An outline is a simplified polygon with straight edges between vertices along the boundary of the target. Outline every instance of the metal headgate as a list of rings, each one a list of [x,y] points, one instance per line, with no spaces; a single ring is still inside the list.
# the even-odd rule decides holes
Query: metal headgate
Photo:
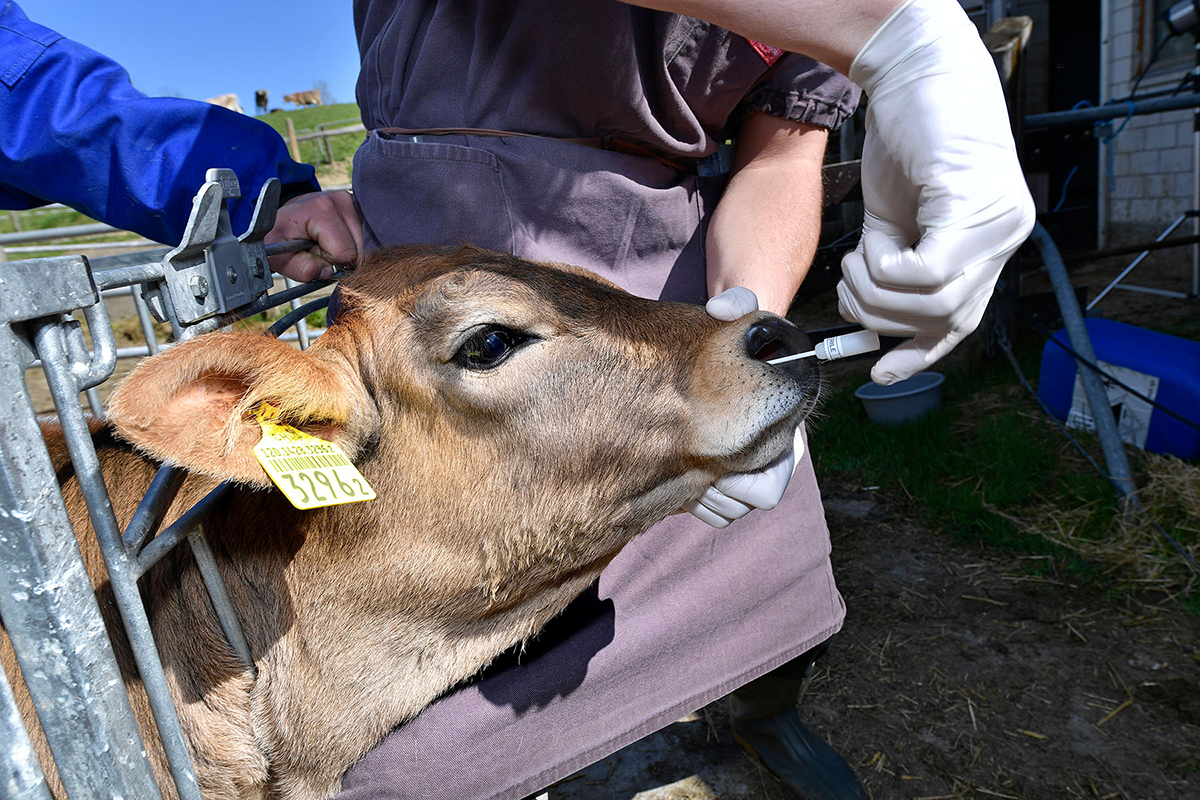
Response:
[[[167,529],[152,537],[183,474],[168,465],[160,470],[126,530],[121,530],[112,510],[79,396],[84,391],[98,412],[95,387],[113,374],[118,353],[101,292],[130,287],[158,320],[170,322],[175,342],[226,326],[329,285],[329,280],[296,286],[274,293],[267,257],[312,246],[307,241],[265,246],[262,239],[274,224],[280,189],[276,179],[267,183],[257,200],[250,228],[238,237],[232,233],[226,200],[241,196],[236,177],[230,170],[210,170],[196,200],[180,246],[152,254],[160,260],[97,270],[81,255],[0,263],[0,448],[0,618],[11,642],[65,789],[71,798],[157,798],[161,797],[57,482],[25,381],[25,369],[40,361],[61,423],[69,452],[178,792],[185,800],[199,800],[200,794],[137,586],[138,578],[183,539],[189,541],[229,641],[253,673],[250,652],[199,522],[205,507],[226,490],[221,486]],[[9,745],[0,749],[0,798],[40,799],[51,797],[6,678],[0,671],[0,733]],[[294,326],[327,301],[326,297],[292,310],[272,330]],[[126,262],[147,257],[146,253],[120,257]],[[149,348],[156,349],[152,330],[146,330]],[[88,330],[75,318],[80,311]],[[304,346],[308,332],[298,331]]]

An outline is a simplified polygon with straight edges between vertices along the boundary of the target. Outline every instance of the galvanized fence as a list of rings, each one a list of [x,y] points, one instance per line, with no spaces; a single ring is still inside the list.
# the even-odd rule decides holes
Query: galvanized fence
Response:
[[[122,530],[113,514],[79,394],[93,390],[113,373],[118,357],[153,353],[160,347],[150,317],[169,322],[177,342],[300,298],[330,282],[291,286],[273,295],[267,257],[312,245],[306,242],[266,247],[261,239],[272,226],[280,188],[275,181],[262,190],[249,231],[237,237],[231,232],[225,201],[240,191],[228,170],[210,170],[208,183],[199,191],[183,242],[175,248],[90,260],[78,254],[0,263],[0,377],[7,389],[0,397],[0,620],[11,642],[64,788],[71,798],[161,798],[56,478],[25,380],[26,369],[39,363],[45,375],[118,607],[179,797],[200,800],[200,793],[138,588],[137,579],[185,538],[196,559],[228,639],[253,675],[253,662],[202,529],[203,511],[226,491],[223,486],[154,537],[182,475],[170,465],[161,468],[129,525]],[[0,672],[0,730],[8,746],[0,749],[0,798],[42,800],[51,796],[7,678]],[[148,343],[136,352],[118,353],[103,297],[131,294]],[[322,303],[319,299],[289,313],[275,327],[291,326]],[[302,347],[313,332],[296,331]]]

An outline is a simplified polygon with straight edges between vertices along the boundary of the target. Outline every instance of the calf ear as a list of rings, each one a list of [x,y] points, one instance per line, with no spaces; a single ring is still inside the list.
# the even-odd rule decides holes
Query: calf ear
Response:
[[[268,487],[271,482],[251,451],[261,438],[261,428],[250,412],[265,400],[281,410],[280,421],[338,445],[353,459],[378,425],[374,409],[358,375],[341,356],[325,350],[319,355],[296,349],[276,339],[259,335],[217,332],[182,343],[142,362],[122,383],[109,400],[108,415],[122,436],[151,456],[215,478]]]

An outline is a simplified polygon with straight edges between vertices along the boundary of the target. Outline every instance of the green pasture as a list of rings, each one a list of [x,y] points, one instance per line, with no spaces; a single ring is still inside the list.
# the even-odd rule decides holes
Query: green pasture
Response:
[[[286,120],[291,119],[298,136],[316,131],[318,125],[344,127],[360,121],[359,109],[355,103],[346,103],[324,106],[312,107],[289,111],[282,110],[257,117],[272,126],[286,139],[287,135]],[[318,140],[299,142],[301,160],[316,167],[319,179],[324,180],[325,175],[331,174],[331,165],[340,164],[346,171],[342,174],[349,175],[349,162],[363,138],[363,132],[359,132],[329,137],[329,148],[332,154],[332,163]]]

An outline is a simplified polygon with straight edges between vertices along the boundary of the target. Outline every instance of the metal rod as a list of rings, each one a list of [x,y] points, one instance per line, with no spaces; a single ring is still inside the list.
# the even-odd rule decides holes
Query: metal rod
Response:
[[[306,350],[309,345],[309,338],[306,320],[303,316],[296,319],[295,328],[301,350]],[[293,311],[301,307],[301,303],[298,297],[290,301],[290,306]],[[295,287],[298,283],[290,278],[285,278],[285,285],[289,288]]]
[[[163,280],[164,275],[162,264],[158,262],[138,264],[93,272],[96,287],[101,290]]]
[[[125,628],[176,787],[182,800],[202,800],[194,772],[139,591],[133,562],[122,546],[121,537],[103,478],[98,457],[91,443],[90,431],[75,398],[79,388],[69,371],[61,369],[67,353],[61,329],[53,323],[44,323],[37,328],[35,335],[36,348],[43,359],[47,382],[54,398],[79,487],[83,494],[102,555],[112,591]]]
[[[1082,125],[1105,120],[1123,117],[1130,114],[1130,103],[1121,103],[1083,109],[1028,115],[1024,118],[1027,132],[1033,128],[1055,127],[1062,125]],[[1134,103],[1133,115],[1146,114],[1188,108],[1200,107],[1200,93],[1180,96],[1147,100]]]
[[[1191,299],[1193,296],[1184,293],[1142,286],[1122,284],[1114,288],[1118,289],[1177,299]]]
[[[1149,255],[1150,250],[1143,250],[1133,262],[1127,267],[1087,305],[1086,310],[1089,311]],[[1175,220],[1155,239],[1156,243],[1164,241],[1168,235],[1187,219],[1188,215],[1182,214]]]
[[[142,500],[126,528],[122,540],[127,551],[136,554],[140,552],[148,536],[161,521],[164,513],[169,506],[186,476],[185,472],[172,465],[162,465],[158,470]]]
[[[161,246],[132,253],[123,253],[100,256],[89,256],[88,259],[94,273],[101,273],[124,267],[146,265],[159,262],[173,248]]]
[[[257,680],[258,672],[249,645],[219,569],[216,559],[204,534],[202,524],[196,524],[188,534],[188,540],[222,628],[228,641],[249,672],[252,678]]]
[[[138,577],[144,574],[176,545],[184,539],[194,527],[200,523],[212,503],[221,501],[232,488],[232,484],[221,484],[183,514],[171,525],[148,542],[138,555],[136,569]]]
[[[94,387],[89,387],[84,393],[87,400],[89,408],[92,414],[98,417],[103,416],[103,405],[98,392]]]
[[[51,796],[28,735],[25,729],[10,685],[4,671],[0,669],[0,730],[6,737],[8,747],[0,747],[0,775],[4,775],[4,782],[0,784],[0,792],[6,800],[51,800]]]
[[[265,245],[265,250],[268,257],[284,254],[308,250],[315,246],[316,242],[311,240],[289,240]]]
[[[133,284],[128,290],[133,302],[149,355],[153,355],[159,352],[159,345],[152,317],[147,304],[142,296],[139,286]]]
[[[127,263],[130,258],[137,258],[143,254],[135,253],[122,256],[111,256],[93,259],[95,284],[100,290],[129,286],[136,284],[162,280],[164,276],[163,265],[159,261],[131,264]],[[265,245],[265,252],[268,257],[311,249],[316,244],[313,240],[291,240]],[[157,249],[144,255],[152,257],[160,257],[170,251],[165,249]],[[120,263],[123,265],[110,268],[100,268],[112,263]]]
[[[1066,265],[1120,256],[1137,254],[1143,251],[1156,251],[1200,243],[1200,236],[1187,235],[1158,242],[1144,242],[1121,247],[1106,248],[1101,250],[1091,250],[1064,255],[1063,260]]]
[[[133,241],[99,242],[79,243],[66,243],[20,246],[5,246],[7,253],[25,253],[46,252],[50,251],[59,252],[87,251],[102,248],[107,249],[146,248],[158,244],[149,240],[142,239]]]
[[[114,334],[107,313],[106,307],[102,301],[82,310],[87,323],[92,349],[85,361],[73,364],[73,373],[80,389],[89,389],[100,384],[113,374],[117,360]]]
[[[48,240],[116,232],[120,232],[120,229],[101,223],[92,223],[72,226],[65,226],[56,228],[31,230],[0,234],[0,245],[17,244],[23,242]]]
[[[1107,394],[1099,376],[1083,363],[1076,366],[1090,406],[1092,419],[1104,454],[1112,484],[1122,498],[1135,492],[1135,487],[1126,455],[1115,421],[1111,413]],[[1096,359],[1082,314],[1067,272],[1057,248],[1041,222],[1035,224],[1030,240],[1038,247],[1055,291],[1063,321],[1073,348],[1089,362],[1095,363]]]
[[[34,351],[31,343],[7,324],[0,324],[0,382],[9,389],[0,393],[0,503],[0,573],[0,615],[16,655],[66,792],[73,797],[159,797],[122,678],[55,476],[24,380],[24,371]],[[79,407],[74,393],[64,398]],[[21,291],[9,281],[5,291]]]

